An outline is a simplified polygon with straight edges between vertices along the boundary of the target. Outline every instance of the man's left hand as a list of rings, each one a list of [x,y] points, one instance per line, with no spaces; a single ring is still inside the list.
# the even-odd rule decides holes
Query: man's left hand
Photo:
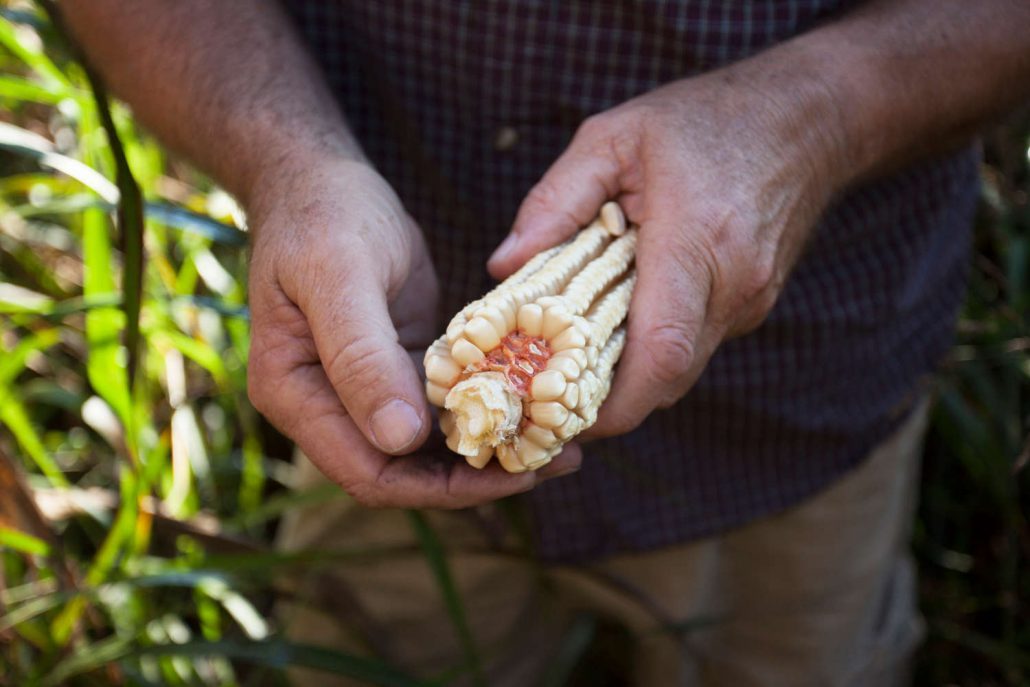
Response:
[[[498,279],[507,276],[537,252],[562,241],[593,218],[604,201],[617,198],[631,222],[640,226],[636,263],[638,280],[629,313],[628,340],[611,392],[590,435],[607,436],[624,433],[638,426],[654,408],[674,405],[696,381],[716,347],[727,338],[755,329],[770,311],[810,231],[844,176],[839,173],[846,155],[842,133],[835,130],[834,103],[817,82],[779,74],[772,78],[732,68],[672,83],[584,121],[569,146],[524,200],[510,235],[491,258],[489,269]]]

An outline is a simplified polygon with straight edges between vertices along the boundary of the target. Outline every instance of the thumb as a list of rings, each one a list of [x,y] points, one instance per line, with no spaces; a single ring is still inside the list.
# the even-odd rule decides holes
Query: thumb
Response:
[[[430,415],[416,367],[406,350],[399,344],[397,333],[389,315],[386,295],[378,280],[366,270],[358,268],[318,288],[301,307],[310,325],[318,355],[326,375],[354,423],[371,443],[385,453],[396,454],[409,452],[424,441],[430,429]]]
[[[619,190],[619,165],[610,154],[598,152],[606,147],[584,141],[579,133],[569,147],[530,191],[521,205],[510,233],[488,261],[488,271],[497,279],[506,278],[537,253],[560,243],[594,218],[605,201],[617,197]]]

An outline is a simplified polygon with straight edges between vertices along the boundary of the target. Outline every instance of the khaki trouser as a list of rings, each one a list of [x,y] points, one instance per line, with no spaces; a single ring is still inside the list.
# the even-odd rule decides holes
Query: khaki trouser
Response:
[[[922,626],[915,608],[914,570],[908,547],[928,403],[924,403],[853,472],[801,505],[720,536],[653,552],[617,556],[592,565],[543,567],[503,547],[513,538],[490,526],[495,509],[426,515],[448,549],[451,570],[463,599],[470,626],[485,657],[491,685],[536,685],[576,612],[586,611],[624,625],[634,636],[632,685],[884,686],[906,684],[910,656],[921,637]],[[283,606],[281,616],[286,633],[295,641],[331,646],[348,651],[377,651],[416,675],[438,676],[461,662],[462,652],[435,579],[417,544],[406,512],[391,510],[368,510],[346,501],[292,513],[279,534],[286,550],[317,549],[396,548],[399,552],[344,563],[307,576],[299,587],[310,601]],[[293,676],[297,685],[354,684],[325,675],[297,671]],[[308,485],[322,478],[306,461],[299,463]]]

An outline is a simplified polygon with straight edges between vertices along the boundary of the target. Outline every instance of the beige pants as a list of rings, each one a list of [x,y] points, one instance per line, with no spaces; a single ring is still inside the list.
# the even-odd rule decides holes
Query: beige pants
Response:
[[[617,556],[595,565],[543,567],[510,549],[516,538],[495,526],[497,509],[426,515],[448,549],[450,567],[463,598],[468,619],[488,667],[490,685],[537,685],[576,613],[588,612],[623,625],[634,639],[631,684],[660,687],[664,685],[883,686],[906,684],[909,659],[923,632],[915,607],[913,563],[907,550],[928,404],[923,402],[904,425],[877,448],[861,466],[813,498],[788,511],[710,539],[648,553]],[[301,601],[282,607],[283,628],[293,640],[361,652],[374,651],[419,676],[439,676],[460,662],[463,655],[436,581],[417,544],[407,513],[393,510],[371,511],[345,501],[292,514],[281,529],[280,544],[285,550],[385,550],[308,573],[297,588]],[[352,683],[297,671],[294,684],[342,685]],[[309,485],[321,479],[306,460],[300,467]]]

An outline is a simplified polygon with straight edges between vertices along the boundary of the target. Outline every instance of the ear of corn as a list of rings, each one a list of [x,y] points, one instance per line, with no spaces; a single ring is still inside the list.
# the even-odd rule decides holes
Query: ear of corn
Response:
[[[637,229],[628,227],[622,210],[615,202],[605,203],[597,219],[564,244],[540,253],[497,287],[456,314],[441,337],[428,350],[424,359],[428,400],[440,408],[440,425],[450,448],[465,457],[469,464],[481,469],[494,457],[511,473],[536,469],[548,463],[563,445],[595,422],[598,409],[609,391],[613,369],[624,346],[625,332],[620,326],[625,317],[635,281],[633,266]]]

